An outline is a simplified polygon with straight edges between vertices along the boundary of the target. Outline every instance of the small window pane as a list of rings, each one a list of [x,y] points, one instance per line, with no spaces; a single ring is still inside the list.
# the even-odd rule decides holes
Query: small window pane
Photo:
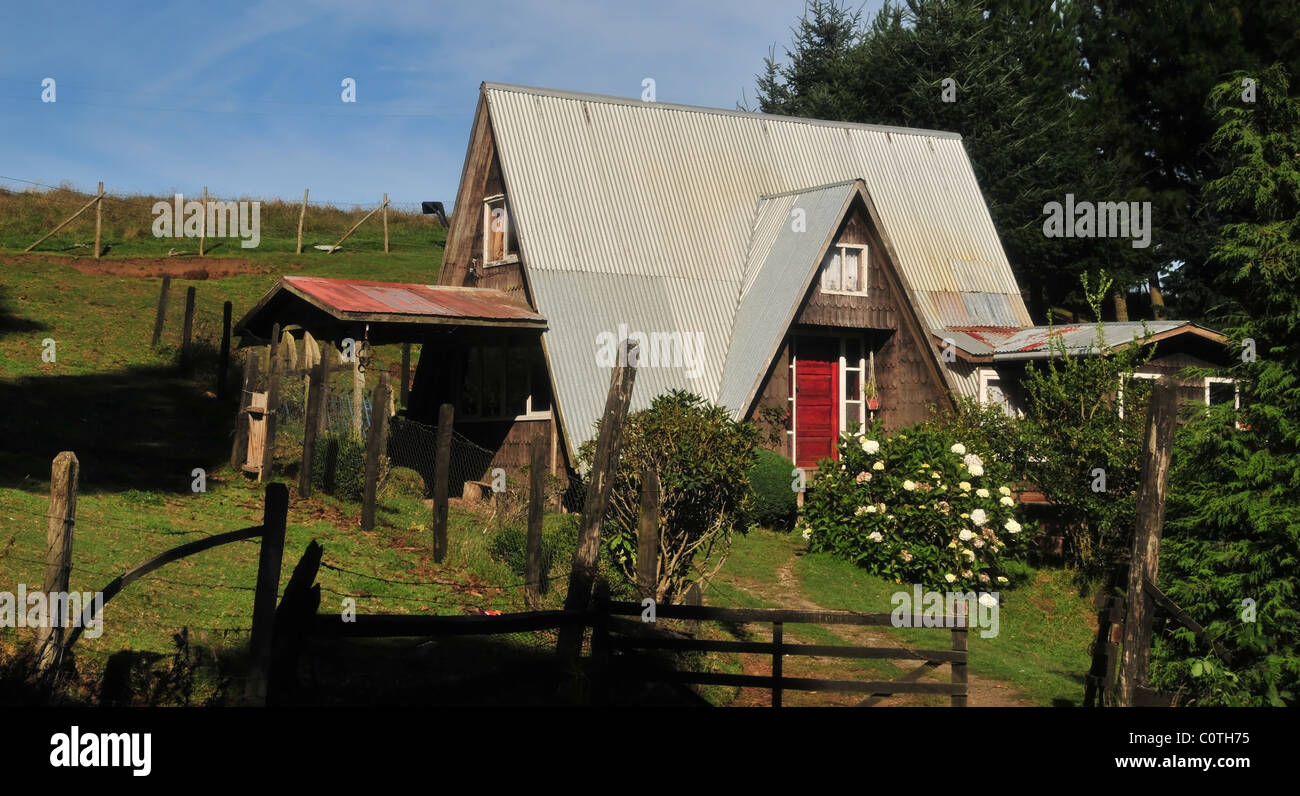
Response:
[[[845,249],[844,284],[844,290],[851,291],[856,291],[860,288],[858,287],[859,267],[859,252],[855,249]]]
[[[1227,404],[1234,404],[1235,388],[1235,384],[1228,382],[1209,382],[1209,389],[1210,405]]]
[[[859,379],[859,374],[855,373],[847,374],[845,386],[845,395],[846,401],[854,401],[858,400],[861,385]]]
[[[822,265],[822,286],[823,290],[839,290],[841,283],[841,275],[840,258],[838,252],[833,252],[828,254]]]

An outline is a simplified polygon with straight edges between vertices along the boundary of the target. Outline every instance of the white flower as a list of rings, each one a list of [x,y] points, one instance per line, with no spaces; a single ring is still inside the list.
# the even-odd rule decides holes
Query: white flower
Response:
[[[973,576],[972,570],[961,570],[961,577],[965,578],[969,578]]]
[[[806,541],[810,539],[812,532],[811,528],[805,528],[802,534],[803,539]]]
[[[1001,497],[999,502],[1003,505],[1010,506],[1014,506],[1014,500],[1010,497],[1004,496]]]
[[[983,583],[988,583],[990,580],[988,575],[982,572],[979,576],[979,580]]]
[[[1018,533],[1021,529],[1021,525],[1013,519],[1008,519],[1004,525],[1004,528],[1011,533]]]
[[[915,491],[916,485],[913,481],[909,480],[905,480],[902,485],[905,490],[910,491]]]
[[[997,599],[992,594],[984,592],[979,595],[978,602],[985,607],[995,607],[998,603]],[[982,574],[980,579],[984,582],[987,582],[987,576]]]
[[[959,533],[959,539],[963,541],[969,541],[975,534],[971,530],[967,529],[962,529]]]
[[[979,538],[974,538],[973,545],[977,548],[982,548],[985,543],[983,539]]]
[[[903,550],[900,552],[900,556],[905,563],[912,561],[913,556],[908,550]]]
[[[1008,579],[1003,576],[998,576],[996,579],[999,584],[1004,584],[1008,583]]]
[[[971,518],[972,523],[978,526],[984,525],[987,521],[987,516],[983,509],[977,509],[972,510],[970,520]]]
[[[962,555],[966,557],[968,561],[974,561],[975,557],[975,553],[968,549],[962,550]]]
[[[962,455],[966,453],[966,447],[960,443],[957,443],[952,446],[950,450],[955,454]]]
[[[957,580],[956,576],[951,573],[945,573],[945,579],[948,583],[952,583]]]
[[[882,461],[876,461],[871,469],[878,471],[885,469],[884,462]]]
[[[981,465],[975,465],[968,468],[971,475],[976,477],[983,476],[985,471]]]
[[[966,492],[970,491],[971,487],[970,483],[966,481],[961,481],[958,485],[962,492]]]
[[[862,440],[861,445],[864,452],[868,454],[876,454],[880,449],[880,445],[878,441],[870,439],[864,437]]]
[[[1005,486],[1000,486],[999,489],[1000,494],[1006,496],[1011,496],[1011,490]]]
[[[867,538],[875,542],[879,542],[883,541],[883,536],[878,530],[869,534]]]
[[[963,462],[969,467],[977,466],[982,466],[982,459],[978,456],[974,454],[967,454],[963,456]]]
[[[987,498],[991,496],[988,490],[984,488],[980,488],[976,490],[976,495],[981,498]]]
[[[855,510],[855,516],[860,516],[863,514],[867,513],[866,507],[862,506],[858,506]]]

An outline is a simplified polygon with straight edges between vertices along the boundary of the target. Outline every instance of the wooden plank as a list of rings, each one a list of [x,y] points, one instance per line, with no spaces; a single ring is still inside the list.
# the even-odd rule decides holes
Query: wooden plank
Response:
[[[659,536],[659,506],[660,484],[657,472],[650,468],[646,468],[641,475],[640,509],[637,534],[637,584],[641,598],[657,599]]]
[[[227,300],[223,305],[223,327],[217,376],[217,394],[219,399],[224,400],[227,396],[229,379],[228,375],[229,367],[233,303]]]
[[[384,193],[382,204],[382,221],[384,240],[384,251],[386,254],[390,251],[389,246],[388,207],[389,201],[386,193]]]
[[[893,615],[888,613],[868,614],[849,612],[791,610],[785,609],[729,608],[710,606],[694,606],[679,604],[664,604],[657,607],[657,615],[661,618],[668,618],[741,623],[763,623],[779,621],[788,624],[830,624],[876,626],[893,626]],[[640,603],[612,601],[607,608],[611,614],[625,616],[639,616],[642,610]],[[914,615],[911,619],[914,627],[924,628],[921,615]],[[938,631],[948,628],[933,628]]]
[[[948,650],[920,650],[904,648],[784,643],[783,654],[787,656],[821,657],[853,659],[918,660],[936,663],[967,660],[967,653]],[[754,654],[771,655],[774,651],[774,642],[727,641],[690,638],[675,638],[618,636],[611,639],[611,645],[618,651],[649,650],[690,651],[708,651],[738,654]]]
[[[266,422],[267,418],[266,405],[268,396],[266,392],[255,392],[250,395],[250,406],[245,410],[248,414],[247,427],[247,457],[243,467],[250,472],[261,474],[265,456],[266,436]]]
[[[529,498],[526,564],[525,605],[535,611],[540,604],[541,585],[543,576],[541,555],[545,490],[545,441],[541,438],[534,438],[531,443],[529,469]]]
[[[388,373],[382,373],[372,398],[371,422],[367,442],[361,523],[363,530],[373,530],[375,518],[375,507],[379,473],[379,462],[387,436],[388,408],[390,389]]]
[[[1163,527],[1168,476],[1177,409],[1175,388],[1172,379],[1162,379],[1156,382],[1151,395],[1142,454],[1142,477],[1137,500],[1137,527],[1134,539],[1126,593],[1127,612],[1124,628],[1122,659],[1120,667],[1118,701],[1121,706],[1133,706],[1136,688],[1146,682],[1151,640],[1153,607],[1151,597],[1143,588],[1144,581],[1157,582],[1159,547]]]
[[[170,275],[163,275],[162,284],[160,293],[151,345],[157,347],[160,343],[166,316],[170,285],[171,279]]]
[[[356,440],[361,441],[364,416],[364,398],[366,382],[366,375],[361,365],[360,358],[355,349],[359,342],[354,342],[354,352],[352,376],[352,399],[351,403],[352,415],[352,435]]]
[[[354,621],[342,622],[337,614],[321,614],[316,616],[312,631],[321,637],[336,638],[365,638],[490,635],[550,630],[576,624],[583,625],[590,621],[589,617],[558,610],[546,611],[534,611],[493,616],[469,615],[434,616],[422,615],[358,614]]]
[[[601,530],[611,491],[635,379],[636,368],[628,363],[637,361],[638,353],[634,344],[625,343],[620,366],[613,369],[591,469],[591,480],[587,490],[565,603],[566,610],[584,611],[589,608],[596,575]],[[580,652],[583,633],[581,628],[565,628],[561,633],[556,647],[561,656],[575,662]]]
[[[386,199],[379,206],[372,210],[352,226],[334,246],[329,249],[327,253],[332,253],[349,237],[354,233],[356,229],[376,212],[382,208],[386,208],[388,203]]]
[[[273,641],[274,617],[278,595],[288,509],[288,489],[283,483],[271,483],[266,486],[262,532],[250,643],[251,670],[245,686],[245,696],[262,703],[266,700]]]
[[[918,681],[923,676],[937,667],[939,663],[932,661],[926,661],[893,682],[905,683]],[[858,703],[857,707],[869,707],[877,705],[886,698],[895,695],[891,692],[882,692],[873,695]]]
[[[442,404],[440,408],[435,441],[435,458],[433,496],[433,550],[435,562],[442,563],[446,556],[448,545],[447,533],[451,446],[454,418],[454,407],[450,404]]]
[[[235,438],[231,453],[230,466],[236,468],[241,467],[246,463],[249,438],[249,428],[245,410],[250,406],[259,363],[254,350],[249,348],[246,352],[240,400],[239,398],[240,410],[237,415],[235,429]]]
[[[67,593],[72,566],[73,530],[75,522],[79,481],[79,462],[74,452],[64,451],[56,455],[52,463],[50,496],[47,517],[47,544],[43,591],[45,595]],[[52,670],[62,662],[65,645],[65,634],[69,627],[68,616],[53,617],[43,626],[35,628],[38,653],[38,668],[43,672]],[[61,607],[68,607],[65,601]]]
[[[1187,612],[1166,595],[1151,580],[1144,580],[1144,588],[1146,592],[1155,602],[1163,607],[1172,614],[1174,618],[1194,633],[1197,639],[1204,643],[1208,643],[1220,658],[1230,665],[1234,662],[1229,651],[1217,640],[1209,636],[1207,629],[1202,626]]]

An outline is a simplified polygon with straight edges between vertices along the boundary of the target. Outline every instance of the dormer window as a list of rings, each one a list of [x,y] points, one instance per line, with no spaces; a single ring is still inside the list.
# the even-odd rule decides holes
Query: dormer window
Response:
[[[836,244],[829,249],[821,265],[821,288],[823,292],[834,293],[865,294],[868,288],[867,257],[867,246],[852,244]]]
[[[485,198],[483,205],[483,263],[489,265],[517,261],[518,257],[514,244],[513,232],[511,225],[507,200],[503,193]]]

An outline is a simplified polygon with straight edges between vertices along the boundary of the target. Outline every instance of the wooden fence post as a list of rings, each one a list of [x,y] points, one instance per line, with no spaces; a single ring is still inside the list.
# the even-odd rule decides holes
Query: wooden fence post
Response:
[[[1151,394],[1142,455],[1142,478],[1137,497],[1137,519],[1127,584],[1122,659],[1119,675],[1118,705],[1126,707],[1134,706],[1137,690],[1146,681],[1152,632],[1153,603],[1144,586],[1144,581],[1157,582],[1159,547],[1163,526],[1167,486],[1173,436],[1177,412],[1176,391],[1170,376],[1157,381]]]
[[[329,429],[329,411],[330,379],[334,365],[329,362],[330,352],[339,353],[332,340],[326,341],[322,349],[322,359],[325,364],[322,371],[320,412],[318,417],[317,436],[324,435]]]
[[[954,608],[956,613],[954,625],[951,629],[951,649],[955,652],[967,653],[968,647],[968,617],[966,600],[955,600]],[[950,707],[967,707],[968,698],[965,692],[968,681],[967,663],[963,654],[963,659],[959,661],[952,661],[950,665],[951,673],[950,682],[955,686],[962,686],[964,693],[950,695]]]
[[[95,246],[94,258],[99,260],[101,256],[102,208],[102,201],[104,196],[103,181],[98,182],[98,200],[96,203],[96,223]]]
[[[304,195],[297,231],[297,238],[296,253],[301,255],[302,251],[303,229],[305,214],[307,208],[309,189],[304,189]]]
[[[288,489],[283,483],[271,483],[266,485],[262,536],[259,558],[250,643],[250,672],[245,689],[245,696],[262,703],[266,700],[269,671],[272,656],[273,630],[286,530],[288,503]]]
[[[536,437],[531,441],[529,471],[529,496],[526,562],[525,603],[530,610],[536,610],[540,604],[541,584],[543,575],[541,555],[545,490],[545,439]]]
[[[623,433],[635,379],[636,367],[630,363],[638,361],[635,345],[625,343],[621,364],[613,370],[591,470],[591,480],[587,490],[564,608],[568,611],[585,613],[589,609],[597,568],[601,528],[611,491]],[[581,625],[569,625],[561,629],[556,650],[562,658],[575,663],[580,653],[585,627]]]
[[[637,538],[638,543],[637,556],[637,580],[641,598],[658,599],[657,588],[657,570],[659,539],[659,502],[660,484],[657,472],[648,467],[642,472],[639,519]]]
[[[312,490],[312,470],[314,462],[314,450],[320,425],[320,419],[329,365],[326,357],[322,355],[316,360],[309,379],[306,416],[304,420],[304,438],[299,485],[299,496],[305,498],[310,497]]]
[[[208,188],[204,186],[202,194],[201,204],[202,212],[200,228],[200,237],[198,253],[199,258],[205,256],[206,232],[206,227],[208,200]]]
[[[64,450],[53,459],[49,508],[47,516],[47,548],[43,592],[48,596],[68,592],[79,477],[79,462],[74,452]],[[48,614],[45,627],[37,627],[36,638],[39,652],[38,667],[44,673],[58,666],[62,659],[67,631],[71,625],[67,616]],[[57,604],[67,610],[66,600]],[[51,601],[50,608],[56,604]]]
[[[772,671],[773,683],[771,697],[771,706],[777,708],[782,706],[783,689],[781,685],[781,679],[783,675],[783,622],[775,621],[773,625],[773,646]]]
[[[450,472],[450,458],[454,416],[454,407],[450,404],[441,404],[436,433],[436,441],[433,496],[434,504],[433,547],[435,563],[442,563],[446,556],[448,545],[447,533],[448,511],[448,499]]]
[[[196,287],[191,286],[186,289],[186,299],[183,323],[183,330],[181,356],[182,369],[188,374],[192,367],[192,335],[196,298]]]
[[[389,374],[381,373],[379,383],[372,397],[372,412],[366,451],[365,474],[361,523],[363,530],[372,530],[374,525],[375,506],[379,472],[379,462],[387,436],[388,402],[390,391]]]
[[[385,199],[380,206],[372,210],[361,219],[354,224],[334,246],[329,249],[327,253],[332,253],[339,248],[344,241],[363,223],[382,208],[387,208],[387,200]]]
[[[389,201],[386,193],[384,193],[382,207],[382,220],[384,239],[384,253],[389,253],[388,207]]]
[[[247,410],[251,403],[252,394],[258,374],[259,366],[259,357],[255,349],[249,348],[246,353],[243,375],[243,381],[235,430],[235,438],[231,456],[231,467],[240,470],[246,462],[249,431]]]
[[[223,303],[223,322],[217,378],[217,394],[219,399],[224,400],[227,395],[231,336],[232,316],[233,305],[229,300]]]
[[[408,342],[402,344],[401,376],[400,397],[401,406],[406,409],[409,405],[410,366],[411,344]]]
[[[274,454],[281,375],[281,358],[278,351],[279,346],[273,342],[269,349],[269,366],[266,410],[265,415],[265,438],[262,464],[259,475],[260,481],[271,481],[274,477]],[[277,322],[273,327],[272,341],[277,341],[280,336],[280,326]]]
[[[171,279],[170,275],[164,275],[161,288],[155,322],[151,346],[157,347],[160,343],[165,321]]]
[[[356,347],[360,343],[354,342],[352,397],[352,432],[355,439],[359,441],[363,440],[362,432],[364,416],[364,397],[366,381],[366,375],[360,364],[360,358],[357,354]]]

